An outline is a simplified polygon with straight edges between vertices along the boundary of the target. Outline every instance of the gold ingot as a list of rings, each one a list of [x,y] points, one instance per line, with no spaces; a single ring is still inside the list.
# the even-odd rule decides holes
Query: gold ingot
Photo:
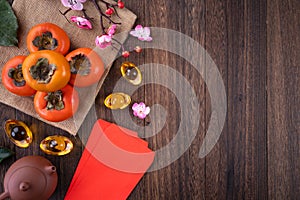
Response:
[[[24,122],[10,119],[6,121],[4,127],[6,134],[10,139],[13,143],[19,147],[23,148],[27,148],[31,143],[33,139],[33,135],[31,131],[27,125]]]
[[[127,107],[131,102],[131,100],[130,96],[124,93],[113,93],[109,95],[108,95],[104,101],[105,106],[111,109],[123,109]]]
[[[65,155],[71,152],[73,148],[73,144],[71,140],[68,138],[64,136],[54,135],[56,136],[49,136],[42,140],[40,144],[40,148],[43,152],[47,154],[52,155],[60,156]]]
[[[142,81],[142,75],[138,67],[134,64],[130,62],[126,61],[127,62],[123,62],[121,66],[121,73],[124,78],[128,81],[134,85],[139,85]]]

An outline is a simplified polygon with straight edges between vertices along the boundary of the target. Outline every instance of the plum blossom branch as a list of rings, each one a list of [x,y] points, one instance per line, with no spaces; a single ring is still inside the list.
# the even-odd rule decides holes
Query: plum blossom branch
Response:
[[[116,22],[111,17],[114,13],[120,18],[117,11],[118,8],[123,9],[125,4],[121,1],[123,0],[118,0],[118,2],[114,3],[110,3],[103,0],[89,0],[90,1],[91,1],[98,12],[100,17],[100,25],[102,30],[102,34],[106,34],[106,28],[104,25],[104,20],[107,20],[109,24],[116,24],[120,25],[122,23]],[[87,19],[87,20],[91,20],[84,9],[84,5],[83,5],[87,0],[61,0],[62,4],[69,9],[63,12],[59,12],[69,21],[66,17],[66,15],[69,11],[73,10],[82,11],[83,13],[83,17]],[[99,5],[99,1],[106,5],[106,9],[104,12]],[[82,25],[78,27],[82,28]],[[77,21],[75,21],[77,24],[78,25]]]
[[[74,22],[79,28],[84,29],[92,29],[92,18],[89,17],[86,10],[84,8],[84,4],[86,1],[90,1],[96,9],[99,15],[100,24],[101,30],[101,34],[95,38],[95,44],[100,48],[105,48],[111,46],[116,49],[117,49],[116,45],[120,45],[122,52],[122,56],[125,58],[129,57],[130,52],[125,49],[122,43],[117,40],[113,38],[117,28],[117,25],[121,25],[121,23],[117,22],[112,19],[113,14],[120,18],[117,10],[125,7],[123,0],[117,0],[113,3],[108,2],[105,0],[61,0],[63,5],[68,8],[65,12],[59,12],[66,18],[68,22]],[[152,37],[150,35],[150,28],[144,27],[141,25],[137,25],[134,30],[132,30],[129,34],[135,37],[142,41],[152,41]],[[73,10],[80,11],[84,14],[81,16],[71,16],[70,21],[67,19],[66,14]],[[134,50],[135,52],[140,53],[142,50],[138,45]],[[108,23],[110,27],[105,27],[105,19]],[[100,6],[99,3],[105,4],[104,6]]]

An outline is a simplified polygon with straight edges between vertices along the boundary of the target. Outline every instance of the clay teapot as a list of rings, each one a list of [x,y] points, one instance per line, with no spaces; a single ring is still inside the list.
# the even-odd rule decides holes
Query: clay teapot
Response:
[[[4,178],[4,192],[0,196],[0,200],[8,198],[12,200],[47,200],[52,194],[57,186],[57,182],[58,178],[57,176],[56,167],[52,165],[50,161],[40,156],[26,156],[16,161],[8,170]]]

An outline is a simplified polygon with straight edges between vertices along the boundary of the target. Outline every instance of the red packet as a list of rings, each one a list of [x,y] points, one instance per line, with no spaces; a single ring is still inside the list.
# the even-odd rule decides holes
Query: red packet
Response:
[[[98,120],[95,124],[87,142],[85,151],[83,152],[82,156],[78,165],[72,181],[69,187],[69,191],[72,186],[73,182],[76,180],[79,173],[86,163],[86,160],[94,153],[90,153],[90,152],[94,152],[95,147],[100,144],[99,143],[100,137],[102,136],[108,127],[113,126],[115,127],[113,128],[122,129],[120,130],[109,130],[110,134],[107,135],[109,136],[111,141],[115,141],[117,139],[113,139],[116,137],[120,137],[117,140],[121,141],[121,144],[126,144],[127,142],[125,141],[134,139],[134,140],[138,139],[137,143],[138,142],[143,145],[148,146],[147,142],[138,138],[137,133],[130,130],[126,129],[125,128],[116,126],[116,125],[103,120]]]
[[[64,200],[91,199],[89,200],[107,199],[126,199],[152,163],[154,158],[154,153],[147,146],[147,142],[137,137],[136,133],[113,124],[109,124],[102,120],[98,120],[95,124],[90,136],[71,183]]]

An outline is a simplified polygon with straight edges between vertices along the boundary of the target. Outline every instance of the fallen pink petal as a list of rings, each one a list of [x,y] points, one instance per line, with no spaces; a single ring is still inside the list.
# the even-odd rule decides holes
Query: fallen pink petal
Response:
[[[75,16],[71,16],[70,20],[73,22],[75,22],[78,27],[82,29],[92,29],[92,25],[90,21],[87,19],[83,17]]]
[[[144,27],[141,25],[137,25],[135,28],[135,30],[131,31],[130,34],[131,35],[138,38],[139,40],[144,41],[152,41],[152,37],[150,37],[151,32],[149,27]]]
[[[146,106],[143,102],[140,103],[134,103],[132,107],[133,112],[134,116],[136,116],[140,118],[141,119],[147,118],[146,117],[150,112],[150,107]]]

